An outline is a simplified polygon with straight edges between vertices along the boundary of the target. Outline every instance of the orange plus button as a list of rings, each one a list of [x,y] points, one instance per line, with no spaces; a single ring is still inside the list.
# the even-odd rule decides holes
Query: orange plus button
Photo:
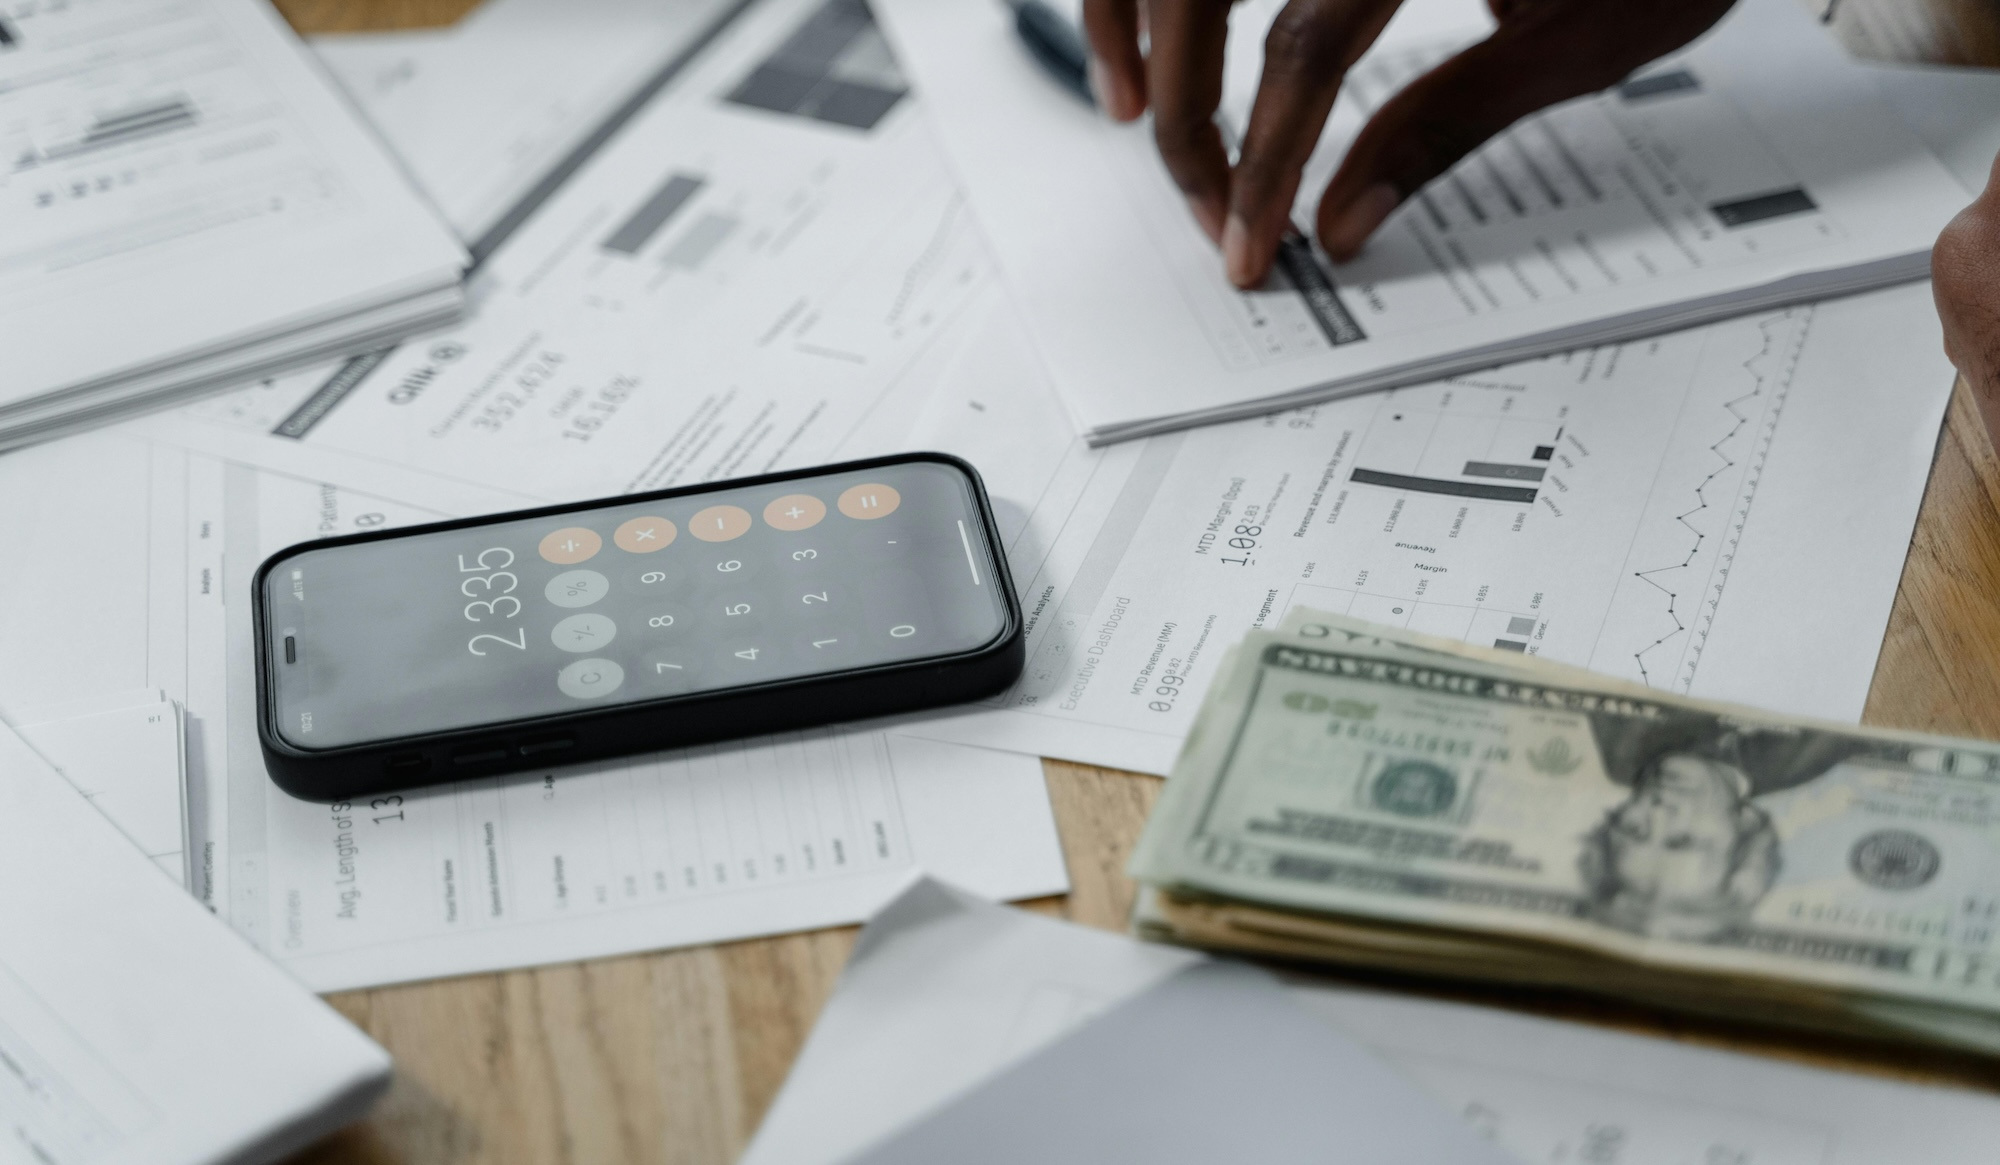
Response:
[[[823,519],[827,511],[824,503],[811,495],[795,494],[781,497],[771,502],[765,507],[763,515],[767,524],[780,531],[801,531],[816,525]]]
[[[845,490],[838,499],[838,508],[845,515],[851,518],[866,520],[884,517],[894,512],[900,504],[900,494],[894,487],[877,483],[864,483]]]
[[[731,505],[719,505],[700,510],[688,520],[689,533],[699,539],[709,542],[719,542],[732,540],[741,536],[748,531],[752,523],[751,515],[744,509]]]
[[[678,529],[670,520],[652,516],[642,516],[625,521],[614,531],[613,543],[621,549],[631,553],[649,553],[663,548],[674,542]]]
[[[547,561],[555,564],[568,565],[583,562],[595,556],[603,546],[601,536],[588,528],[571,527],[556,530],[543,538],[539,546],[539,553]]]

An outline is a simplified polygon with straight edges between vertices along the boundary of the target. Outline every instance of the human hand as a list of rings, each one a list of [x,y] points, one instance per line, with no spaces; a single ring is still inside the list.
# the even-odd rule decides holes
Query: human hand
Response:
[[[1971,388],[1995,448],[2000,450],[2000,159],[1996,163],[1984,193],[1956,217],[1941,234],[1932,252],[1933,295],[1943,324],[1946,352]]]
[[[1347,71],[1375,40],[1403,0],[1289,0],[1266,35],[1264,73],[1233,169],[1213,119],[1220,101],[1230,0],[1085,0],[1085,24],[1093,55],[1093,81],[1104,109],[1117,120],[1131,121],[1151,107],[1159,152],[1203,228],[1222,246],[1228,276],[1238,287],[1262,283],[1290,220],[1302,175]],[[1348,260],[1400,202],[1514,121],[1544,107],[1615,84],[1641,65],[1687,43],[1718,21],[1734,0],[1488,0],[1500,24],[1495,32],[1414,81],[1377,111],[1357,138],[1318,203],[1317,228],[1321,244],[1335,260]],[[1140,52],[1141,7],[1151,48]]]

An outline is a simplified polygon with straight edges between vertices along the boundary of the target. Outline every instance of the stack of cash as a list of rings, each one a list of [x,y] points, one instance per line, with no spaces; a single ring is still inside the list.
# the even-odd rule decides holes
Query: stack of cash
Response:
[[[1253,633],[1224,665],[1133,859],[1141,933],[1191,944],[1473,981],[1567,987],[1695,1011],[1849,1034],[2000,1052],[2000,745],[1783,719],[1753,710],[1680,698],[1525,655],[1493,652],[1304,610],[1277,631]]]

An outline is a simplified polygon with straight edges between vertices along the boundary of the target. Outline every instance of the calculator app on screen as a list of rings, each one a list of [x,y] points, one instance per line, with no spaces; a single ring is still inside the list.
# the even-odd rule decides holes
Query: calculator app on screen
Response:
[[[292,746],[313,751],[377,741],[977,651],[1006,633],[1009,611],[969,477],[949,463],[915,460],[841,473],[601,507],[298,552],[265,577],[266,632],[276,674],[274,729]]]

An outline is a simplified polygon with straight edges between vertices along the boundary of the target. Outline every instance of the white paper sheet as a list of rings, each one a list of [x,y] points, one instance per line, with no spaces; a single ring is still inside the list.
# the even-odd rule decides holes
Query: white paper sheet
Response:
[[[986,468],[1029,623],[1029,662],[1021,683],[982,714],[929,720],[911,731],[1142,771],[1167,772],[1225,648],[1252,627],[1273,626],[1295,604],[1555,658],[1671,690],[1838,720],[1861,714],[1952,380],[1927,286],[1915,285],[1497,369],[1441,382],[1097,450],[1059,438],[1058,412],[1009,313],[996,307],[912,437]]]
[[[312,47],[465,241],[474,242],[648,77],[703,33],[733,0],[488,0],[450,29],[331,35],[314,38]]]
[[[0,1096],[6,1127],[0,1159],[27,1162],[94,1162],[166,1165],[272,1161],[361,1115],[388,1084],[389,1056],[248,947],[169,881],[20,738],[0,725],[0,875],[13,890],[0,899]]]
[[[1113,125],[1049,82],[1015,42],[1004,7],[965,1],[887,0],[880,6],[1069,414],[1092,441],[1114,440],[1396,384],[1924,275],[1934,234],[1965,201],[1959,186],[1879,97],[1871,80],[1790,0],[1745,0],[1714,34],[1615,90],[1528,118],[1408,202],[1356,260],[1323,273],[1336,285],[1323,297],[1301,295],[1282,280],[1249,295],[1234,291],[1159,160],[1147,127]],[[1353,68],[1302,186],[1298,221],[1309,222],[1319,191],[1369,110],[1461,42],[1385,45]],[[1279,5],[1260,2],[1235,9],[1224,120],[1242,126],[1257,72],[1261,28]]]
[[[0,578],[1,709],[154,686],[188,708],[194,891],[290,972],[320,991],[843,924],[865,917],[919,869],[941,871],[998,898],[1055,894],[1068,886],[1039,763],[1032,758],[874,732],[824,730],[620,762],[556,769],[337,806],[295,801],[268,783],[256,739],[249,597],[251,572],[268,553],[299,540],[444,516],[442,511],[106,434],[37,447],[0,458],[0,495],[19,502],[0,509],[0,540],[74,584],[51,595],[32,571]],[[492,499],[468,490],[456,504],[473,508]]]
[[[983,250],[938,154],[914,115],[900,76],[859,0],[781,0],[746,10],[510,238],[473,280],[474,312],[467,325],[399,350],[370,372],[317,385],[293,383],[237,394],[147,425],[145,432],[270,467],[354,482],[399,472],[398,497],[423,499],[422,476],[503,492],[515,501],[574,499],[822,462],[871,425],[988,277]]]
[[[451,318],[460,304],[464,252],[307,59],[275,12],[249,0],[75,0],[10,8],[0,59],[0,150],[10,161],[0,176],[0,312],[8,321],[10,372],[0,391],[0,445],[30,439],[122,407],[152,403],[401,335]]]
[[[1388,1059],[1502,1148],[1532,1165],[1598,1162],[1638,1165],[1755,1162],[1759,1165],[1881,1165],[1890,1161],[1950,1165],[1987,1161],[2000,1130],[2000,1100],[1951,1089],[1918,1087],[1475,1007],[1300,981],[1294,997]],[[928,882],[914,887],[869,925],[742,1165],[801,1165],[842,1160],[1202,957],[987,904]]]
[[[185,758],[184,723],[181,707],[154,691],[127,695],[97,708],[31,708],[10,717],[14,731],[159,867],[183,887],[188,883],[185,802]]]
[[[853,1165],[1019,1165],[1096,1165],[1113,1160],[1152,1165],[1205,1165],[1228,1160],[1283,1165],[1392,1165],[1449,1162],[1459,1165],[1520,1165],[1458,1121],[1429,1095],[1335,1028],[1313,1022],[1271,975],[1241,963],[1203,962],[1183,969],[901,1129],[851,1160]]]

